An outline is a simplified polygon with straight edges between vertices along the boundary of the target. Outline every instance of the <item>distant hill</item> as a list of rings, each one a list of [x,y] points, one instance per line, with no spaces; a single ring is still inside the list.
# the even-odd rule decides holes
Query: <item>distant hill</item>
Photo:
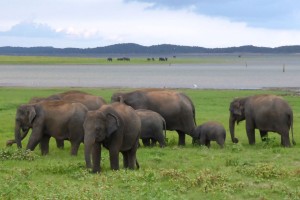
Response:
[[[248,46],[233,47],[223,48],[206,48],[194,46],[183,46],[166,44],[149,46],[144,46],[132,43],[125,43],[121,44],[117,44],[108,46],[92,48],[64,48],[42,47],[12,47],[8,46],[4,47],[0,47],[0,55],[37,55],[58,56],[56,55],[65,56],[99,56],[103,55],[124,54],[139,54],[144,55],[151,54],[149,55],[158,54],[165,55],[188,54],[201,54],[212,53],[216,54],[221,53],[281,53],[300,53],[300,45],[290,46],[283,46],[274,48],[264,47],[258,47],[250,45]]]

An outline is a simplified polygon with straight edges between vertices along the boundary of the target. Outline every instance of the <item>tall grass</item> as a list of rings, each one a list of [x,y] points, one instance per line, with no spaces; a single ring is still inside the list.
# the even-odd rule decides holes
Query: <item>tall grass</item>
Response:
[[[167,131],[168,146],[162,149],[158,147],[148,148],[143,147],[139,148],[137,155],[141,168],[133,171],[123,169],[116,171],[110,171],[108,153],[106,149],[102,151],[102,170],[100,174],[90,174],[85,168],[82,144],[77,157],[69,156],[70,144],[65,141],[65,150],[56,149],[55,141],[51,138],[50,154],[42,157],[38,146],[34,152],[19,150],[15,146],[8,148],[4,147],[6,140],[13,138],[14,119],[17,106],[28,101],[32,96],[47,96],[51,94],[68,90],[69,88],[50,89],[22,88],[0,88],[0,199],[152,199],[292,199],[300,199],[300,149],[299,145],[288,148],[280,147],[280,136],[274,132],[269,134],[270,140],[266,143],[262,143],[257,132],[256,145],[250,146],[245,133],[245,123],[243,122],[236,126],[236,134],[241,143],[232,144],[228,130],[229,104],[233,98],[261,93],[269,93],[281,95],[289,102],[294,111],[294,130],[296,142],[300,142],[300,127],[299,123],[300,113],[300,104],[299,97],[287,91],[241,90],[181,90],[191,97],[196,107],[196,119],[198,124],[211,120],[219,121],[225,126],[227,133],[226,147],[222,149],[215,143],[209,148],[191,145],[191,138],[187,136],[186,147],[177,147],[178,136],[175,132]],[[80,89],[103,97],[109,102],[111,95],[119,89],[79,88]],[[26,146],[28,136],[22,143]]]

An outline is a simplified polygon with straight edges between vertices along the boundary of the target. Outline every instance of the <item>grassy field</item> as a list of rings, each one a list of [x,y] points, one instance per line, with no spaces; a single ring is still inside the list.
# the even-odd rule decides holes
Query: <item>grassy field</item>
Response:
[[[113,61],[108,63],[107,58],[85,57],[66,57],[44,56],[0,56],[0,64],[83,64],[106,65],[114,65],[118,64],[122,65],[133,64],[175,64],[173,63],[180,64],[212,64],[225,63],[240,62],[237,56],[230,56],[226,57],[222,56],[218,56],[208,57],[210,56],[202,57],[196,57],[174,58],[172,57],[168,58],[168,61],[158,61],[158,57],[155,57],[155,61],[147,61],[147,57],[138,57],[130,58],[130,61],[116,61],[117,57],[113,57]]]
[[[14,119],[17,106],[28,101],[32,96],[46,96],[51,94],[68,90],[70,88],[50,89],[24,88],[10,88],[2,87],[0,93],[0,199],[199,199],[203,198],[210,199],[300,199],[300,145],[289,148],[280,147],[280,136],[274,133],[269,134],[269,142],[261,143],[258,132],[255,146],[249,146],[245,131],[245,123],[243,122],[236,126],[236,135],[239,139],[240,144],[232,144],[228,130],[229,104],[233,98],[262,93],[269,93],[281,95],[289,102],[294,111],[294,130],[296,142],[300,143],[300,97],[286,91],[244,90],[181,90],[191,97],[196,107],[197,124],[210,120],[220,121],[225,127],[227,132],[226,148],[220,149],[214,142],[210,148],[191,145],[191,138],[187,135],[187,146],[178,148],[177,141],[178,137],[176,133],[168,131],[168,146],[162,149],[158,147],[150,148],[141,147],[138,151],[137,155],[141,168],[133,171],[128,170],[110,171],[109,166],[108,152],[104,149],[102,160],[102,172],[98,174],[90,174],[85,168],[82,144],[80,148],[79,155],[75,157],[69,155],[70,147],[69,143],[65,141],[65,150],[56,149],[55,141],[51,139],[50,154],[42,157],[38,148],[33,152],[22,150],[17,150],[16,146],[5,148],[6,140],[13,138]],[[116,89],[79,88],[79,89],[104,97],[108,102],[112,93],[120,90]],[[22,142],[24,147],[27,143],[28,137]]]

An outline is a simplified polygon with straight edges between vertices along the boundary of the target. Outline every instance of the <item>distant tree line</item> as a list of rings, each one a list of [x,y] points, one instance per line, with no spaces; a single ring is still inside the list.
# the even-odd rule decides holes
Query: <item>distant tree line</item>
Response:
[[[170,55],[183,54],[189,54],[224,53],[300,53],[300,45],[288,46],[283,46],[274,48],[264,47],[258,47],[250,45],[246,46],[235,47],[221,48],[206,48],[194,46],[183,46],[166,44],[149,46],[144,46],[132,43],[125,43],[123,44],[117,44],[103,47],[89,48],[65,48],[43,47],[12,47],[8,46],[4,47],[0,47],[0,55],[48,55],[75,56],[81,55],[84,56],[117,54],[159,54],[157,55],[166,54]]]

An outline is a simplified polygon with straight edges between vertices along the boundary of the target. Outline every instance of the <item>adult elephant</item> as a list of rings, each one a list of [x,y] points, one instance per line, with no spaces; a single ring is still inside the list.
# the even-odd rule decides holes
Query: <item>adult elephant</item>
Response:
[[[33,129],[27,145],[26,149],[34,150],[39,142],[41,146],[41,151],[42,155],[48,154],[49,150],[49,143],[50,137],[60,140],[69,140],[71,143],[71,154],[76,156],[80,144],[83,140],[84,136],[83,124],[86,114],[88,110],[84,105],[80,103],[57,100],[58,101],[43,101],[39,103],[33,104],[27,104],[19,106],[17,110],[15,122],[15,140],[19,148],[23,148],[21,142],[26,136],[29,130],[29,129]],[[21,131],[24,133],[21,135]]]
[[[156,142],[158,142],[160,146],[161,147],[165,147],[166,143],[165,141],[166,135],[166,123],[164,119],[159,113],[150,110],[140,109],[136,110],[136,111],[141,120],[141,133],[140,138],[145,146],[155,145]],[[151,139],[152,143],[150,145],[150,141]]]
[[[60,93],[51,95],[47,97],[34,97],[30,99],[29,104],[38,103],[44,101],[51,101],[62,100],[72,102],[77,102],[81,103],[86,106],[88,110],[95,110],[99,109],[102,105],[106,104],[106,101],[101,97],[97,96],[84,92],[76,90],[71,90],[64,92]],[[62,140],[56,139],[56,143],[58,148],[64,148],[64,141]],[[13,138],[12,140],[8,140],[6,143],[7,146],[10,146],[16,142]],[[26,136],[22,136],[20,137],[24,137]]]
[[[61,92],[63,93],[54,94],[45,98],[35,97],[30,100],[30,103],[36,103],[41,101],[58,100],[72,101],[81,103],[86,106],[89,110],[95,110],[99,109],[102,105],[106,104],[106,102],[102,97],[93,95],[85,92],[74,90],[69,90],[71,91]]]
[[[283,98],[273,95],[256,95],[243,98],[238,98],[233,100],[230,104],[230,113],[229,124],[232,141],[237,144],[238,140],[235,136],[234,125],[235,127],[235,122],[239,123],[241,121],[246,120],[246,130],[249,142],[249,144],[255,144],[255,129],[259,129],[262,139],[268,135],[268,131],[280,133],[281,137],[281,145],[288,147],[290,146],[289,131],[291,128],[292,136],[292,141],[295,145],[293,134],[293,113],[291,108],[287,102]]]
[[[85,152],[85,159],[87,168],[92,168],[93,173],[100,172],[101,150],[101,144],[109,150],[110,164],[112,170],[119,170],[119,152],[121,152],[123,156],[124,168],[134,169],[136,164],[139,167],[136,157],[136,153],[141,129],[141,122],[136,112],[129,106],[117,102],[110,105],[105,105],[95,111],[89,111],[84,122],[84,130],[85,134],[84,138]],[[91,153],[92,155],[93,167],[92,165],[90,157]]]
[[[142,89],[131,92],[125,93],[116,93],[112,95],[111,100],[113,102],[119,101],[124,103],[136,109],[145,109],[154,111],[160,114],[164,118],[166,122],[166,126],[167,130],[176,130],[179,136],[178,145],[185,145],[185,133],[192,135],[193,131],[196,127],[195,114],[195,110],[194,105],[190,98],[186,95],[180,92],[170,90],[160,89]]]

